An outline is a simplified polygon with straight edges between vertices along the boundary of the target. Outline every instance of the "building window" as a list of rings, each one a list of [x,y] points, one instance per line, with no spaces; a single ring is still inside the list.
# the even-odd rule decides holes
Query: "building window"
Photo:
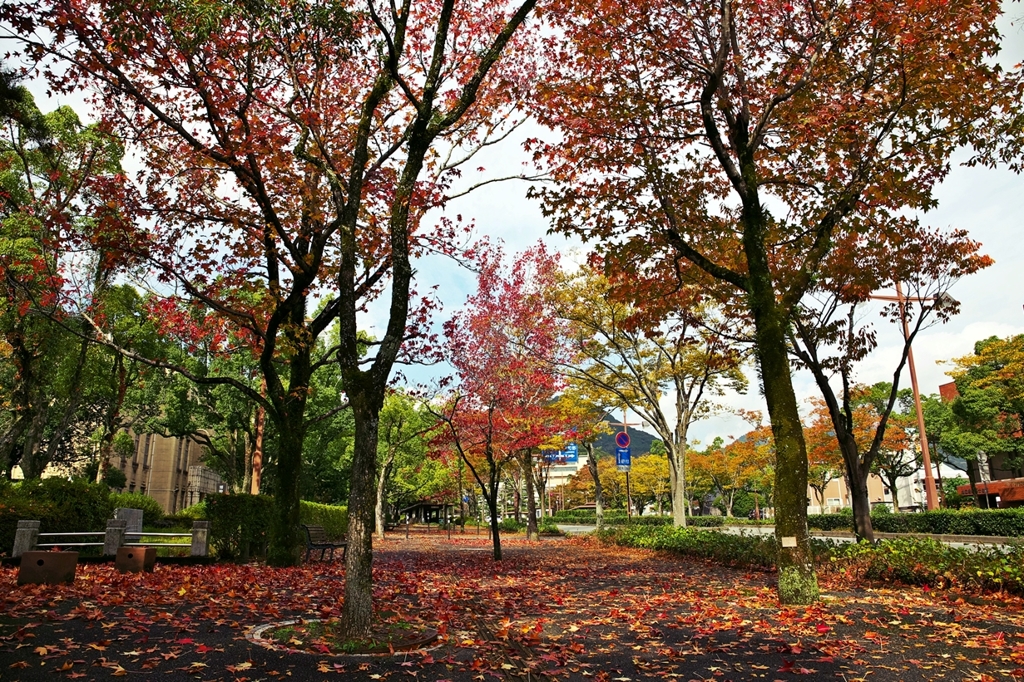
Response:
[[[827,506],[834,507],[841,506],[841,498],[827,498]]]

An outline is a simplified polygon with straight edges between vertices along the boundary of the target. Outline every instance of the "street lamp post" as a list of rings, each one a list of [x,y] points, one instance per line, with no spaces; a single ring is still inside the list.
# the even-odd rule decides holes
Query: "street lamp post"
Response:
[[[903,295],[900,284],[898,280],[895,284],[896,296],[870,295],[869,298],[881,300],[894,301],[898,303],[904,338],[907,345],[907,357],[919,433],[922,455],[922,462],[925,473],[926,508],[930,511],[938,508],[938,499],[936,486],[932,471],[930,455],[926,433],[914,360],[910,339],[910,335],[906,312],[906,302],[911,299]],[[945,293],[937,297],[916,297],[912,300],[923,301],[936,301],[936,307],[957,303],[949,295]]]

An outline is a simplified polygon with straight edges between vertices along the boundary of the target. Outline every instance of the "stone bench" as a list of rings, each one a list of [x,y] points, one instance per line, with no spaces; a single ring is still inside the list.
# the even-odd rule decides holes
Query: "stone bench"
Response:
[[[47,548],[57,547],[64,548],[102,547],[103,557],[115,557],[120,547],[189,547],[191,557],[205,557],[209,555],[209,521],[195,521],[190,534],[127,532],[127,520],[115,518],[108,521],[105,531],[66,533],[54,532],[40,533],[40,520],[19,520],[17,528],[12,557],[20,557],[26,552]],[[131,540],[142,536],[191,537],[190,545],[169,542],[143,543]],[[86,541],[87,538],[99,538],[103,541]]]

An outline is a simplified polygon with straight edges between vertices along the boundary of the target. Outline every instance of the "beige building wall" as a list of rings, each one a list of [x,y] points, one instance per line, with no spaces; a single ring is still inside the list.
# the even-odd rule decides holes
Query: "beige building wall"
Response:
[[[133,434],[135,442],[134,455],[114,462],[125,474],[127,479],[125,491],[145,494],[155,499],[163,508],[165,513],[172,514],[201,501],[211,492],[216,492],[223,482],[218,475],[200,463],[204,448],[190,439],[164,437],[158,434]]]
[[[845,508],[852,508],[852,502],[849,489],[844,478],[840,478],[830,481],[826,487],[823,501],[820,505],[817,493],[813,488],[808,487],[808,498],[810,502],[808,509],[808,513],[836,513]],[[868,477],[868,497],[871,504],[885,503],[892,504],[892,497],[881,478],[873,474]]]

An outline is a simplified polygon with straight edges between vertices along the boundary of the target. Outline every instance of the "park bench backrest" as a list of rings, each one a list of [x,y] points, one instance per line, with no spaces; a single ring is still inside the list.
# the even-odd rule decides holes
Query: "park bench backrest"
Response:
[[[317,525],[304,525],[310,544],[323,544],[328,542],[328,540],[323,526]]]

